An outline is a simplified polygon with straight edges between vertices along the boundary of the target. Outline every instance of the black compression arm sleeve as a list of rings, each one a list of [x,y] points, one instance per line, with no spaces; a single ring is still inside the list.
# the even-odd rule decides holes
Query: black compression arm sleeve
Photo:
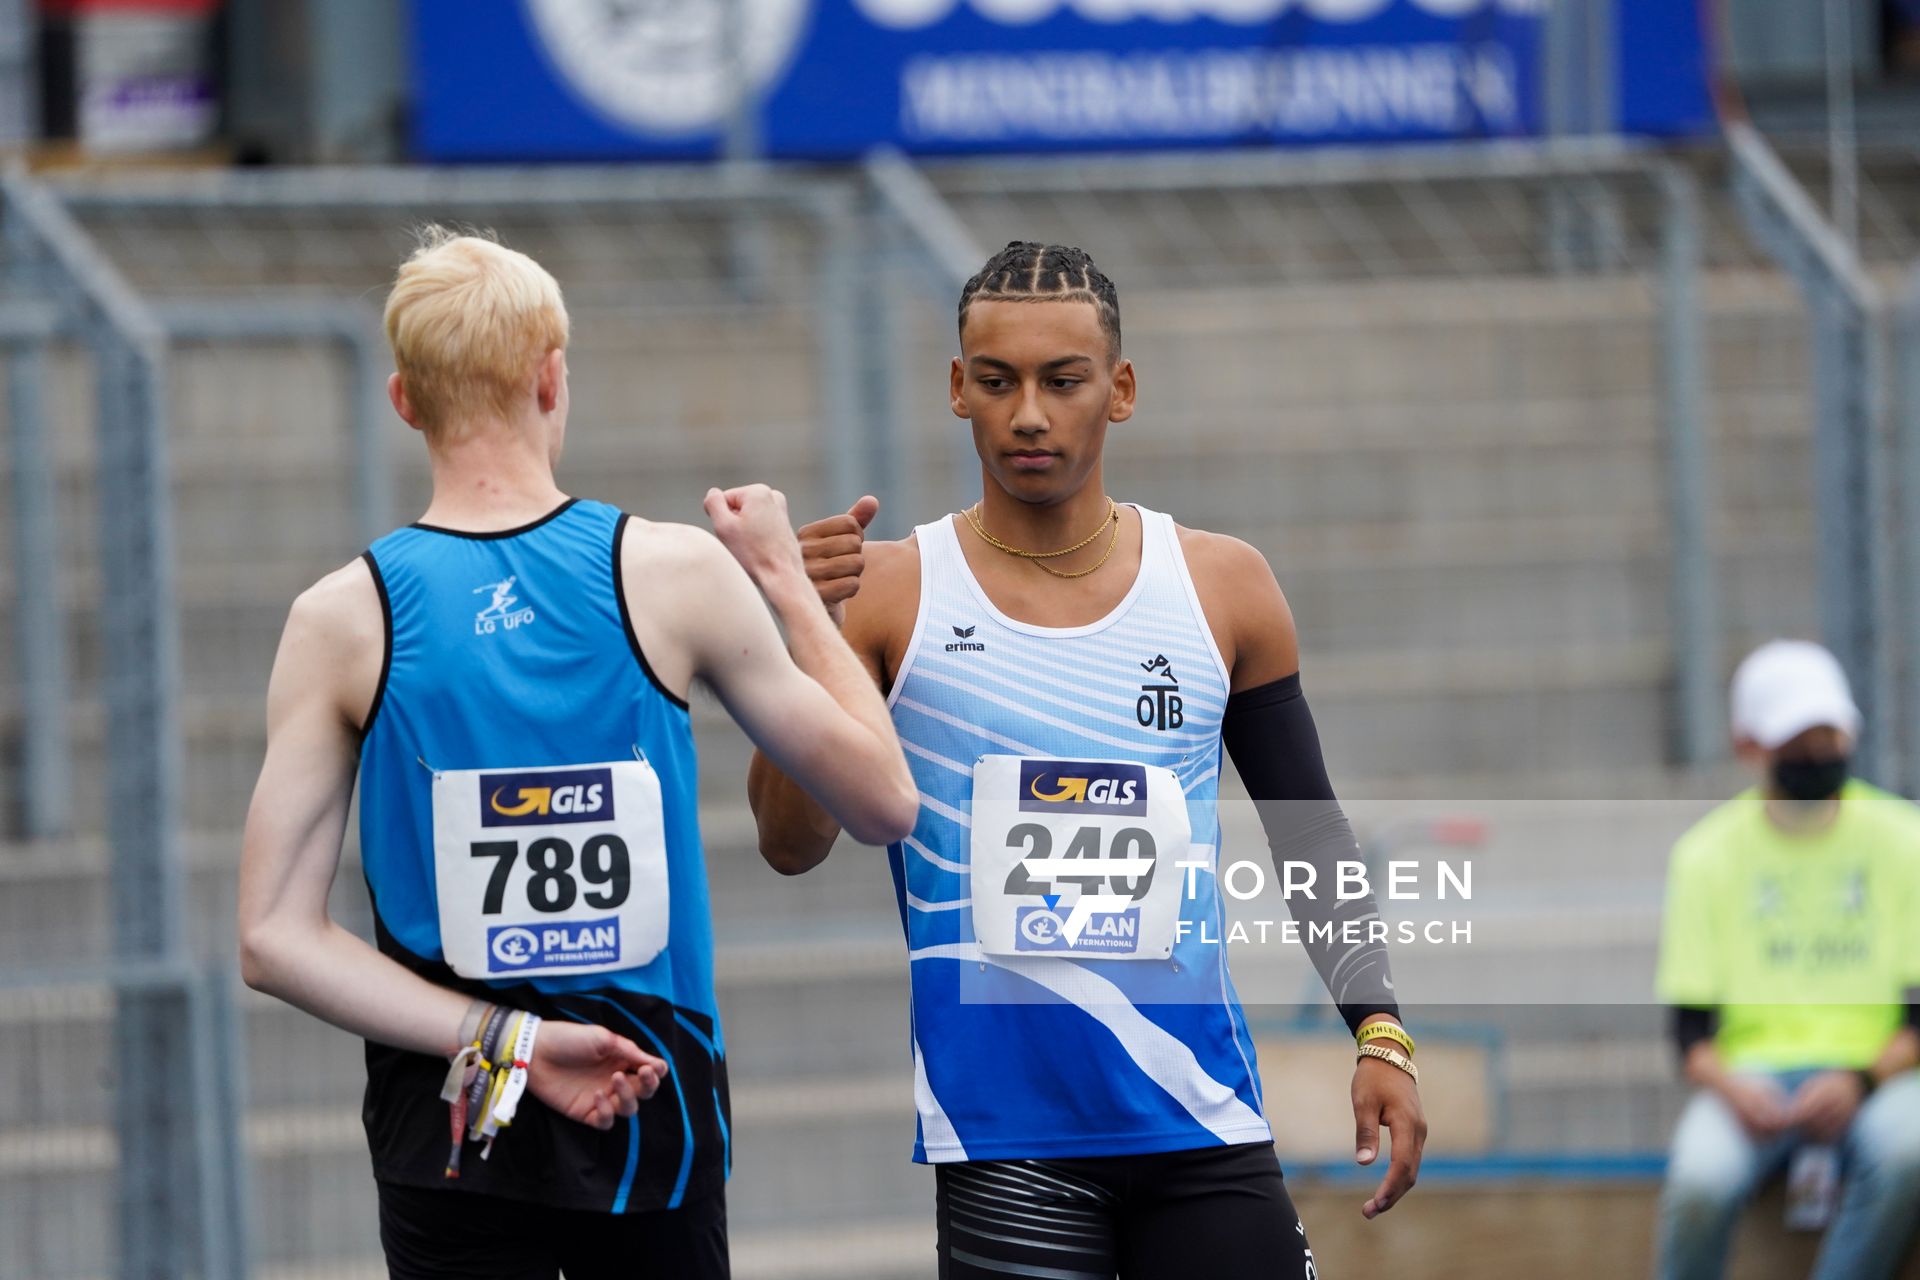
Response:
[[[1259,811],[1283,885],[1286,862],[1309,864],[1314,870],[1314,896],[1289,895],[1288,910],[1300,927],[1301,941],[1351,1031],[1374,1012],[1399,1017],[1385,943],[1371,940],[1369,930],[1378,917],[1374,894],[1340,900],[1333,888],[1337,883],[1336,862],[1358,859],[1357,843],[1328,778],[1316,729],[1301,689],[1298,672],[1279,680],[1228,696],[1222,724],[1223,743]],[[1350,932],[1363,940],[1356,944],[1346,935]]]
[[[1718,1030],[1718,1010],[1710,1007],[1675,1006],[1672,1010],[1672,1033],[1680,1056],[1683,1061],[1695,1044],[1712,1039]]]
[[[1909,988],[1906,993],[1905,1025],[1920,1032],[1920,988]]]

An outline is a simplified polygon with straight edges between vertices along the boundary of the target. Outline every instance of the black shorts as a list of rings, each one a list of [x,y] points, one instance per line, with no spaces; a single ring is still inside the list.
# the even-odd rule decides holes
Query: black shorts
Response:
[[[1003,1280],[1008,1276],[1076,1280],[1317,1280],[1314,1260],[1270,1142],[1135,1156],[1064,1159],[977,1161],[935,1165],[940,1280]]]
[[[678,1209],[616,1214],[555,1208],[450,1188],[423,1189],[383,1181],[378,1183],[381,1240],[392,1280],[554,1280],[558,1276],[578,1280],[729,1280],[724,1191],[687,1202]]]

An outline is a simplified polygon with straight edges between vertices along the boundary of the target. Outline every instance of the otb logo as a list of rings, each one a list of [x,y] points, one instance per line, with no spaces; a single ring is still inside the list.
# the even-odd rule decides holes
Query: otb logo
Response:
[[[487,942],[491,972],[517,971],[613,964],[620,960],[619,918],[611,917],[598,920],[558,922],[539,926],[508,925],[489,928]]]
[[[614,816],[611,771],[605,767],[579,770],[505,773],[482,775],[480,789],[482,825],[491,827],[533,825],[609,820]]]
[[[1146,780],[1144,766],[1129,763],[1022,760],[1019,803],[1021,811],[1142,816],[1146,813]]]
[[[1184,706],[1179,684],[1167,657],[1157,653],[1153,658],[1139,664],[1151,679],[1157,675],[1160,680],[1141,685],[1142,691],[1136,703],[1136,719],[1141,726],[1162,730],[1182,727],[1184,723]]]
[[[951,628],[956,640],[945,645],[945,650],[950,653],[964,651],[984,652],[986,647],[983,642],[972,640],[977,627],[973,625],[962,627],[954,624]]]

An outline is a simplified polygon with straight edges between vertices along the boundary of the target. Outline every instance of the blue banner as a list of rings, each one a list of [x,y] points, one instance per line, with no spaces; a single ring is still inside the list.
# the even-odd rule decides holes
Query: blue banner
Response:
[[[1545,0],[747,0],[744,60],[760,102],[758,129],[764,151],[779,158],[842,158],[888,143],[919,153],[1034,151],[1488,138],[1532,134],[1540,129],[1539,65]],[[733,49],[724,4],[704,0],[415,0],[415,141],[420,157],[433,160],[696,158],[717,153],[729,111]]]

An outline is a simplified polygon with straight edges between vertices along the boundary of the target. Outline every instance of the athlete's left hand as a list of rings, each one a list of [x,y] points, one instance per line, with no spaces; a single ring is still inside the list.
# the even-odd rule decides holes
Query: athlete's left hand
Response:
[[[1371,1220],[1397,1203],[1415,1183],[1428,1130],[1414,1078],[1394,1065],[1378,1058],[1362,1057],[1356,1065],[1351,1092],[1356,1125],[1356,1162],[1362,1166],[1373,1164],[1380,1150],[1381,1128],[1392,1131],[1391,1163],[1375,1194],[1362,1206],[1363,1216]]]

